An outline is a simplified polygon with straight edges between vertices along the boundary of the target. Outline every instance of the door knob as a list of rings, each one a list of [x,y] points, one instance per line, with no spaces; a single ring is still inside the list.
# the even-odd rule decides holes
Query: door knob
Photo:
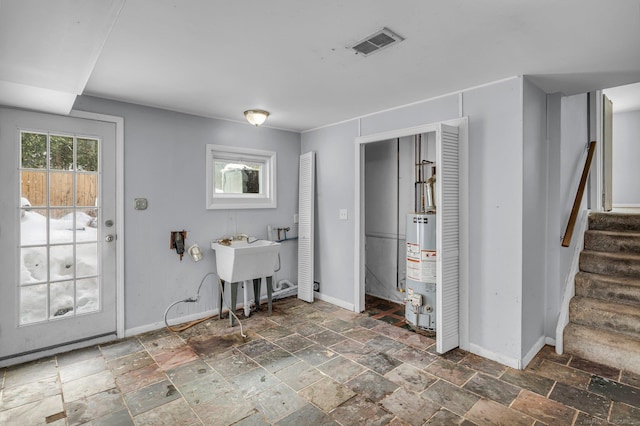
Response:
[[[113,235],[109,234],[110,235],[106,235],[105,240],[106,242],[110,242],[114,241],[115,237]]]

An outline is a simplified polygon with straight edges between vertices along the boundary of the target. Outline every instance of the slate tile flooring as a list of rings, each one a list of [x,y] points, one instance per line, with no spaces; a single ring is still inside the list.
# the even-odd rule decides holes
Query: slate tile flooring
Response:
[[[359,315],[318,300],[311,305],[293,298],[276,301],[271,318],[263,310],[242,321],[248,338],[239,336],[239,327],[229,328],[227,320],[209,320],[178,334],[162,329],[114,343],[79,350],[0,370],[0,425],[231,425],[456,425],[640,425],[640,376],[567,355],[558,355],[546,345],[523,372],[457,349],[443,355],[436,354],[432,338],[406,329],[402,306],[367,296],[367,311]]]

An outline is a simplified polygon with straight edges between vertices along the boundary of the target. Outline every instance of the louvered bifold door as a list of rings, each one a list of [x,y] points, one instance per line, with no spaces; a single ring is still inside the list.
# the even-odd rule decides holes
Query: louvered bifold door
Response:
[[[298,298],[307,302],[313,302],[314,264],[314,212],[315,190],[315,152],[309,152],[300,156],[299,175],[299,212],[298,235]]]
[[[444,353],[459,346],[459,173],[459,137],[458,128],[441,124],[437,132],[436,149],[437,164],[436,195],[436,204],[438,217],[436,231],[436,243],[438,254],[437,265],[436,308],[436,349],[438,353]]]

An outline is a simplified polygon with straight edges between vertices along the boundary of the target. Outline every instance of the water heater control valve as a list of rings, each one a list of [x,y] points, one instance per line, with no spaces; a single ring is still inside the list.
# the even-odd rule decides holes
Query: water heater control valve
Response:
[[[422,296],[419,294],[413,292],[413,289],[409,288],[407,294],[407,301],[415,308],[419,308],[422,304]]]

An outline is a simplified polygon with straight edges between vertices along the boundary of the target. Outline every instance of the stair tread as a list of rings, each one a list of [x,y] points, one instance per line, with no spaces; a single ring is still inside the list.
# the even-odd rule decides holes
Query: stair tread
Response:
[[[640,231],[640,215],[632,213],[616,213],[592,212],[589,216],[589,230],[598,229],[607,229],[612,230],[616,229],[623,230],[635,230]]]

